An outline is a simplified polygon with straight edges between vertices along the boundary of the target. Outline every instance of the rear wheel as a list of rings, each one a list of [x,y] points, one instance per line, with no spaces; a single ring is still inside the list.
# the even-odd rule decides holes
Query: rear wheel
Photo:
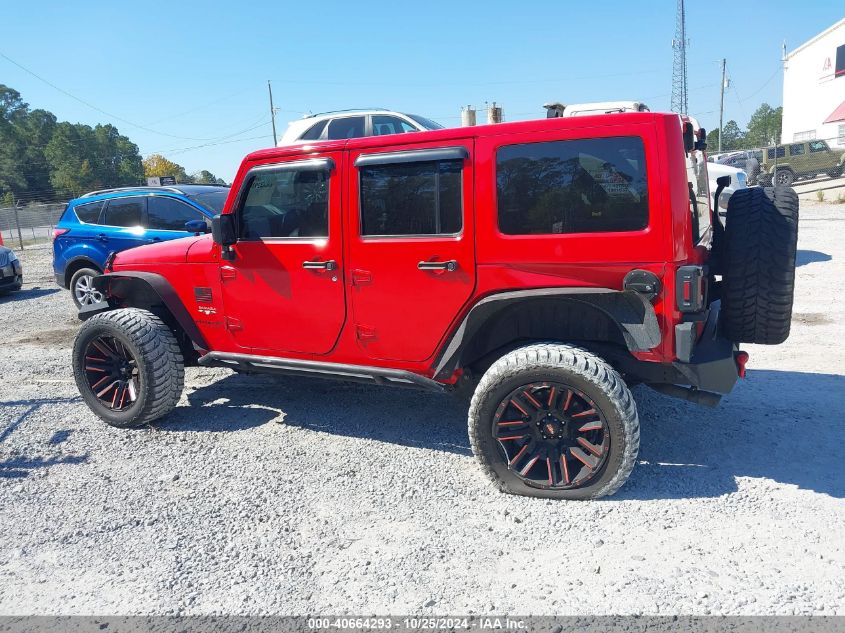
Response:
[[[103,300],[103,295],[93,287],[93,278],[102,273],[92,268],[86,267],[75,272],[70,281],[70,289],[73,300],[77,307],[92,305]]]
[[[784,168],[777,170],[774,180],[774,184],[778,186],[791,186],[795,180],[795,174],[789,169]]]
[[[519,348],[501,358],[484,374],[472,399],[469,415],[469,432],[472,449],[489,478],[503,491],[527,496],[564,499],[589,499],[611,494],[623,485],[633,468],[639,445],[639,422],[633,397],[619,374],[602,359],[580,348],[561,344],[545,343]]]
[[[723,267],[722,322],[726,336],[736,342],[766,344],[781,344],[789,335],[793,302],[799,207],[797,194],[790,187],[740,189],[735,192],[729,202],[726,222]]]
[[[122,428],[139,427],[165,415],[173,409],[181,396],[184,380],[184,362],[179,346],[172,332],[162,320],[146,310],[134,309],[121,309],[96,315],[83,324],[75,341],[73,351],[73,367],[75,380],[81,395],[93,412],[110,425]]]

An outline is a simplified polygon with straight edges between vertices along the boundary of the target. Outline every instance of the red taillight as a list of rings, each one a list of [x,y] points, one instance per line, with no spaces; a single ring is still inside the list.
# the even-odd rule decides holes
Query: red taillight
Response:
[[[735,360],[737,364],[739,378],[746,378],[746,365],[749,358],[749,353],[742,351],[735,353]]]
[[[71,230],[70,229],[64,228],[54,228],[52,234],[52,239],[54,240],[58,237],[67,233]]]

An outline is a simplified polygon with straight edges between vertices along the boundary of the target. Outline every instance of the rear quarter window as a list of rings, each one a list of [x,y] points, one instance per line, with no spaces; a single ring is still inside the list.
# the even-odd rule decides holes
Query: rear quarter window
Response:
[[[104,205],[104,201],[90,202],[92,203],[79,204],[74,207],[73,211],[79,221],[88,224],[98,224],[100,213]]]
[[[507,235],[532,235],[592,232],[620,232],[641,230],[648,226],[648,197],[644,146],[640,137],[612,137],[545,142],[505,146],[497,150],[497,197],[499,230]]]

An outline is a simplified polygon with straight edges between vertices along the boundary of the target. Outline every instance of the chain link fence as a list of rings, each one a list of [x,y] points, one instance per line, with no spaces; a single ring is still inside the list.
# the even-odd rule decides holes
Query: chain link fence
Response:
[[[22,249],[28,246],[36,245],[46,247],[50,244],[53,229],[60,218],[66,206],[66,203],[53,203],[51,204],[42,204],[0,208],[0,235],[5,246],[15,249]]]

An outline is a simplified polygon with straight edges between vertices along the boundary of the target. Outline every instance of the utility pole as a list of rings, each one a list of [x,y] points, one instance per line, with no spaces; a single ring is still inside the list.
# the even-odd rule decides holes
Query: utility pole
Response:
[[[724,94],[726,86],[726,59],[722,58],[722,74],[721,79],[720,102],[719,130],[718,145],[718,153],[722,152],[723,121],[724,101]]]
[[[272,127],[274,143],[274,147],[278,144],[277,139],[276,127],[275,122],[275,116],[276,112],[274,107],[272,89],[270,80],[267,81],[268,87],[269,96],[271,119]]]

